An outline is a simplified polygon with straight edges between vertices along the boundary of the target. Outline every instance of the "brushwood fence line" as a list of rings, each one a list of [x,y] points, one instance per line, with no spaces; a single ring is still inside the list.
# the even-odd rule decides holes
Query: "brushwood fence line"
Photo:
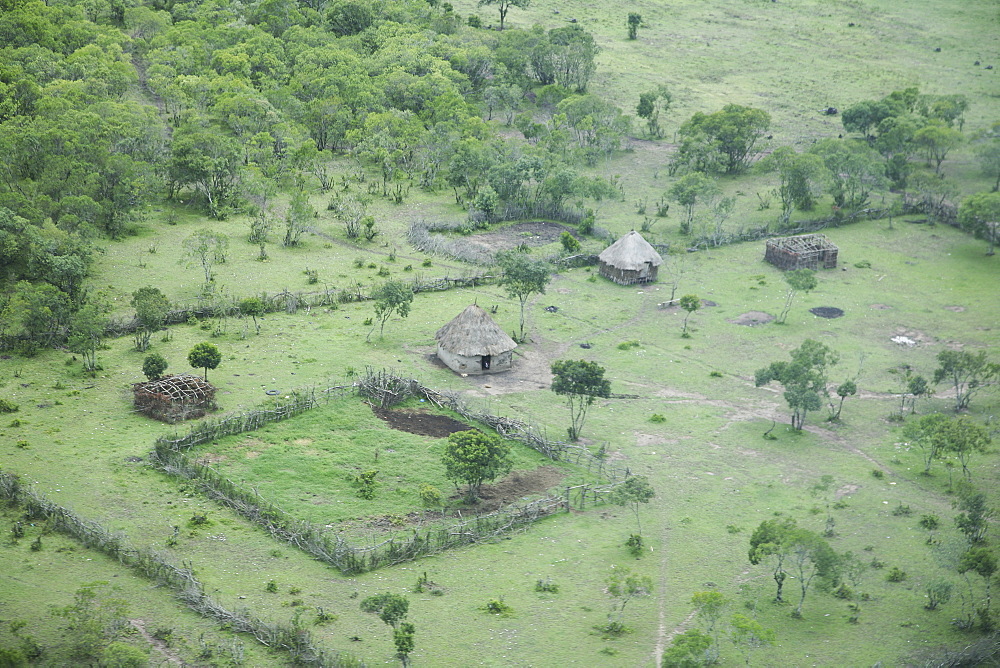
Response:
[[[0,471],[0,498],[21,509],[27,519],[46,523],[47,527],[68,536],[132,569],[153,582],[169,587],[177,599],[202,616],[213,619],[232,631],[250,635],[263,645],[288,654],[293,664],[326,668],[363,668],[364,664],[349,654],[331,651],[317,646],[306,629],[263,620],[245,609],[230,610],[206,593],[204,584],[194,576],[192,564],[186,563],[179,567],[170,563],[160,554],[151,549],[133,547],[123,533],[110,531],[95,521],[88,520],[67,509],[52,502],[29,486],[23,484],[19,476],[9,471]]]
[[[546,439],[539,429],[522,421],[472,410],[456,396],[441,393],[385,370],[376,371],[370,368],[356,383],[319,390],[311,389],[294,392],[270,405],[228,416],[196,426],[183,436],[162,437],[156,440],[151,458],[155,466],[164,473],[193,481],[201,493],[263,528],[275,538],[291,544],[346,574],[360,573],[476,542],[495,539],[558,512],[605,502],[613,489],[631,474],[628,470],[609,464],[582,446]],[[587,466],[604,478],[605,482],[579,485],[524,504],[512,504],[495,511],[456,521],[443,520],[433,526],[415,529],[404,537],[394,536],[372,546],[351,546],[341,535],[291,515],[260,495],[257,490],[235,483],[210,466],[191,460],[185,450],[221,437],[258,429],[269,423],[284,420],[319,406],[321,400],[356,393],[386,408],[412,397],[421,397],[439,407],[454,411],[466,419],[485,425],[507,439],[519,441],[555,461],[565,461]]]

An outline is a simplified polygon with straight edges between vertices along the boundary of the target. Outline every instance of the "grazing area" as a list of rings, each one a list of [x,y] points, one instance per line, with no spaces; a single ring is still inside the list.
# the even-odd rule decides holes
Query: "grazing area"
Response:
[[[12,0],[0,14],[0,558],[0,665],[402,666],[991,665],[1000,659],[998,581],[1000,350],[996,231],[1000,213],[1000,109],[996,102],[1000,32],[991,3],[854,0],[638,2],[624,10],[583,1],[195,3]]]

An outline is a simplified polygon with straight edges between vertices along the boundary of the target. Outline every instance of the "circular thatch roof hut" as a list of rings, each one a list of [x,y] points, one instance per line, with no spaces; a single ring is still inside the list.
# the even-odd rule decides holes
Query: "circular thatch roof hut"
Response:
[[[502,372],[510,369],[512,365],[512,352],[518,345],[495,322],[485,310],[474,304],[469,306],[451,321],[437,331],[435,337],[438,342],[438,358],[454,371],[461,374],[476,375]]]
[[[170,423],[202,417],[210,410],[215,408],[214,400],[216,388],[198,376],[187,374],[177,374],[150,381],[133,384],[134,406],[141,412],[152,418]]]
[[[607,278],[622,285],[653,282],[657,279],[658,268],[663,262],[661,257],[649,243],[637,232],[633,229],[599,254],[599,272]]]

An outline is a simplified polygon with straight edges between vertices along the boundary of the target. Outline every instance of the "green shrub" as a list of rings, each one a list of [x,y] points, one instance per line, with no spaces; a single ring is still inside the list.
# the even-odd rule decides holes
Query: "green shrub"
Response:
[[[889,582],[896,583],[905,581],[907,577],[907,573],[901,569],[896,566],[892,567],[887,575],[886,580]]]
[[[641,347],[641,343],[637,340],[632,340],[619,343],[617,347],[620,350],[627,351],[631,349]]]
[[[666,422],[666,417],[661,414],[655,413],[650,417],[650,421],[654,423],[661,423]]]
[[[907,505],[903,505],[901,502],[897,507],[893,509],[892,514],[894,516],[908,516],[912,514],[911,508]]]
[[[877,479],[881,479],[884,478],[884,473],[882,470],[878,469],[874,469],[872,472],[872,476]]]
[[[555,583],[549,578],[538,579],[534,588],[535,592],[557,593],[559,589],[559,585]]]
[[[860,269],[871,268],[871,262],[866,260],[862,260],[854,263],[854,267]]]
[[[277,583],[273,580],[269,580],[265,587],[265,591],[269,593],[278,593],[278,588]]]
[[[429,507],[437,507],[441,505],[443,497],[439,489],[432,485],[425,483],[419,487],[419,496],[423,505]]]
[[[431,267],[432,265],[432,260],[429,258],[427,258],[423,260],[422,265],[424,267]]]
[[[4,399],[0,399],[0,413],[11,413],[19,411],[19,406],[8,401]]]
[[[496,599],[490,599],[483,608],[484,611],[488,613],[506,616],[513,613],[513,608],[504,602],[503,596]]]

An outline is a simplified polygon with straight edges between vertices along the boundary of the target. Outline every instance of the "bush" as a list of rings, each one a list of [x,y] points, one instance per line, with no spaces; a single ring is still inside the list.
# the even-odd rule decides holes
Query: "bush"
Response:
[[[167,361],[162,355],[155,353],[146,356],[143,362],[142,369],[143,374],[151,381],[161,378],[168,365]]]
[[[655,413],[650,417],[650,421],[654,423],[661,423],[666,422],[666,417],[661,414]]]
[[[888,582],[896,583],[905,581],[907,577],[907,573],[901,569],[894,566],[890,570],[886,578]]]
[[[11,413],[19,411],[19,406],[8,401],[4,399],[0,399],[0,413]]]
[[[911,508],[907,505],[903,505],[901,502],[897,507],[893,509],[892,514],[894,516],[908,516],[912,514]]]
[[[538,579],[534,588],[535,592],[557,593],[559,589],[559,585],[553,582],[550,577],[545,579]]]
[[[567,231],[561,232],[560,239],[561,243],[565,251],[570,253],[574,253],[579,251],[581,247],[580,243],[572,234]]]
[[[493,614],[503,615],[505,616],[513,613],[513,608],[504,602],[503,597],[502,596],[497,599],[490,599],[484,607],[483,610],[488,613]]]
[[[878,469],[874,469],[872,472],[872,476],[877,479],[883,479],[884,477],[884,473],[882,470]]]
[[[443,497],[439,489],[432,485],[425,483],[419,487],[419,494],[422,504],[429,507],[437,507],[441,505]]]

